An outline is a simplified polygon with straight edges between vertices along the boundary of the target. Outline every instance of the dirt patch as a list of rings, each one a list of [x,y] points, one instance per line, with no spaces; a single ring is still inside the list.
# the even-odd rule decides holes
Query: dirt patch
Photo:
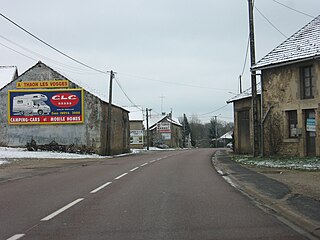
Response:
[[[278,169],[262,168],[258,168],[250,167],[250,169],[254,170],[269,177],[285,184],[290,188],[293,194],[304,195],[315,199],[320,200],[320,171],[302,171],[294,170]]]

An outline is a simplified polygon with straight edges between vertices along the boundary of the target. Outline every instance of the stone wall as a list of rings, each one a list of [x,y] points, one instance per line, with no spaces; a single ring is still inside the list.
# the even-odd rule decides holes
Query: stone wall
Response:
[[[264,137],[265,155],[274,154],[296,156],[306,156],[306,140],[304,111],[308,109],[312,109],[316,110],[316,143],[320,142],[319,108],[320,96],[320,62],[315,60],[275,68],[267,69],[262,71],[263,83],[263,94],[264,98],[263,107],[264,113],[271,109],[264,124]],[[304,66],[310,66],[313,65],[313,70],[312,74],[314,82],[314,98],[310,99],[302,99],[301,94],[300,69]],[[289,127],[287,123],[286,111],[297,110],[298,127],[302,132],[300,136],[296,138],[289,138]],[[316,144],[317,148],[316,150],[318,157],[320,154],[320,145]],[[279,138],[281,139],[276,143],[272,143],[272,139]],[[276,144],[277,149],[274,148]]]

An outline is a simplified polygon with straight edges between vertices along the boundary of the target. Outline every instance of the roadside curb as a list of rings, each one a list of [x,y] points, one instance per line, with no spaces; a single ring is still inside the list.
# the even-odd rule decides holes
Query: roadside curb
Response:
[[[267,177],[259,173],[257,173],[235,162],[231,162],[231,158],[227,151],[219,149],[212,158],[212,165],[221,176],[227,182],[242,193],[251,199],[258,207],[275,216],[284,223],[310,239],[320,239],[320,222],[314,220],[307,215],[302,213],[289,204],[288,200],[291,196],[290,191],[290,187],[286,186],[283,184]],[[277,185],[282,184],[283,186],[279,190],[279,194],[268,194],[268,192],[263,192],[263,186],[258,188],[255,183],[248,181],[248,177],[255,178],[261,178],[261,181],[267,181],[271,184]],[[286,187],[289,189],[289,192],[286,191]],[[250,176],[251,172],[255,176]],[[274,188],[266,189],[267,191]]]

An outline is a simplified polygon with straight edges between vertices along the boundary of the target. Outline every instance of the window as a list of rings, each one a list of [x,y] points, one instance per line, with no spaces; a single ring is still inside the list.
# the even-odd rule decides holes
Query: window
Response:
[[[288,111],[287,113],[289,133],[289,138],[296,138],[298,136],[297,129],[297,111],[293,110],[295,111]]]
[[[301,68],[301,76],[302,94],[302,99],[309,99],[314,97],[313,92],[313,82],[312,71],[312,67],[310,66],[306,67]]]

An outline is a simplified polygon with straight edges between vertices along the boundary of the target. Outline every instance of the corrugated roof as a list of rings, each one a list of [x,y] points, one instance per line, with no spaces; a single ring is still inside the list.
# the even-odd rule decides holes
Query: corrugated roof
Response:
[[[15,66],[0,66],[0,89],[1,89],[11,82],[12,81],[13,81],[16,75],[17,71],[17,67]]]
[[[252,67],[253,70],[257,70],[266,68],[274,65],[281,64],[289,63],[297,61],[301,61],[307,59],[311,59],[316,57],[320,57],[320,15],[306,25],[301,29],[290,37],[260,60]]]

